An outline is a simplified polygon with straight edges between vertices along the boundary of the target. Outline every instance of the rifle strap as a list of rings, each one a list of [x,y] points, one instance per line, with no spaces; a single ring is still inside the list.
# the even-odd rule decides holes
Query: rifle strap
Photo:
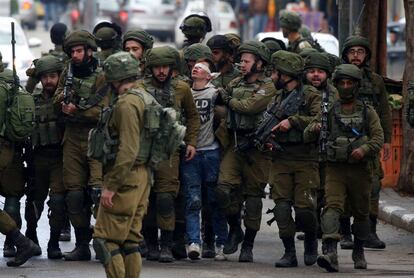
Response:
[[[86,110],[97,105],[97,104],[103,100],[103,99],[107,94],[109,90],[109,84],[106,84],[100,88],[93,97],[89,98],[87,104],[80,107],[81,109]]]

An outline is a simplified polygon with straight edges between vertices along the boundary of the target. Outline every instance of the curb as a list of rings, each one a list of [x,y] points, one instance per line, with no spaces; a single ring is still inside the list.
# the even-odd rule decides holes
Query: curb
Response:
[[[413,213],[402,207],[394,205],[388,204],[387,201],[381,200],[379,204],[378,218],[390,224],[414,233],[414,213]]]

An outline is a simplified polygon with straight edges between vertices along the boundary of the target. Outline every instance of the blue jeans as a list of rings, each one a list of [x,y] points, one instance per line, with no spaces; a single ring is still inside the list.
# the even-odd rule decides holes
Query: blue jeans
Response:
[[[217,182],[219,172],[220,160],[220,149],[215,150],[197,151],[196,156],[190,161],[186,161],[182,158],[181,167],[181,181],[185,192],[186,202],[185,214],[186,220],[186,230],[188,243],[196,243],[201,244],[200,233],[200,212],[202,207],[208,206],[212,213],[212,218],[213,228],[216,238],[216,245],[223,245],[227,238],[228,233],[225,215],[219,209],[216,204],[215,189]],[[202,192],[205,192],[207,196],[202,196]]]

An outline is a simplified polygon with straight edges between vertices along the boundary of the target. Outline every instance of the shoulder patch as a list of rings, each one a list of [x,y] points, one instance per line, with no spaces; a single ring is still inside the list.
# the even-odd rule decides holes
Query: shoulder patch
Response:
[[[307,48],[312,48],[311,44],[307,41],[303,41],[298,44],[298,48],[301,50]]]

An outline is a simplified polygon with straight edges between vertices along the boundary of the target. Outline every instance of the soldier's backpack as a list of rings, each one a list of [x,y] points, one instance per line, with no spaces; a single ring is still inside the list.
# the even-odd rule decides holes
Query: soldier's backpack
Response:
[[[31,134],[33,130],[34,126],[34,121],[35,105],[34,101],[33,96],[21,87],[19,86],[14,89],[12,83],[8,82],[11,80],[3,80],[8,83],[2,83],[6,86],[7,92],[7,99],[6,108],[7,108],[1,133],[9,139],[14,142],[21,142],[26,140]]]
[[[144,118],[144,129],[141,133],[140,138],[140,149],[136,159],[138,164],[144,164],[156,170],[159,163],[165,160],[169,160],[173,154],[177,151],[185,135],[185,127],[179,124],[177,120],[177,112],[172,108],[164,108],[148,93],[136,90],[130,90],[128,93],[136,95],[142,99],[145,103]],[[103,110],[101,117],[96,127],[89,132],[88,145],[88,157],[95,159],[101,162],[105,165],[116,159],[117,149],[119,144],[119,140],[117,136],[111,136],[109,129],[109,122],[114,108],[111,106]]]

